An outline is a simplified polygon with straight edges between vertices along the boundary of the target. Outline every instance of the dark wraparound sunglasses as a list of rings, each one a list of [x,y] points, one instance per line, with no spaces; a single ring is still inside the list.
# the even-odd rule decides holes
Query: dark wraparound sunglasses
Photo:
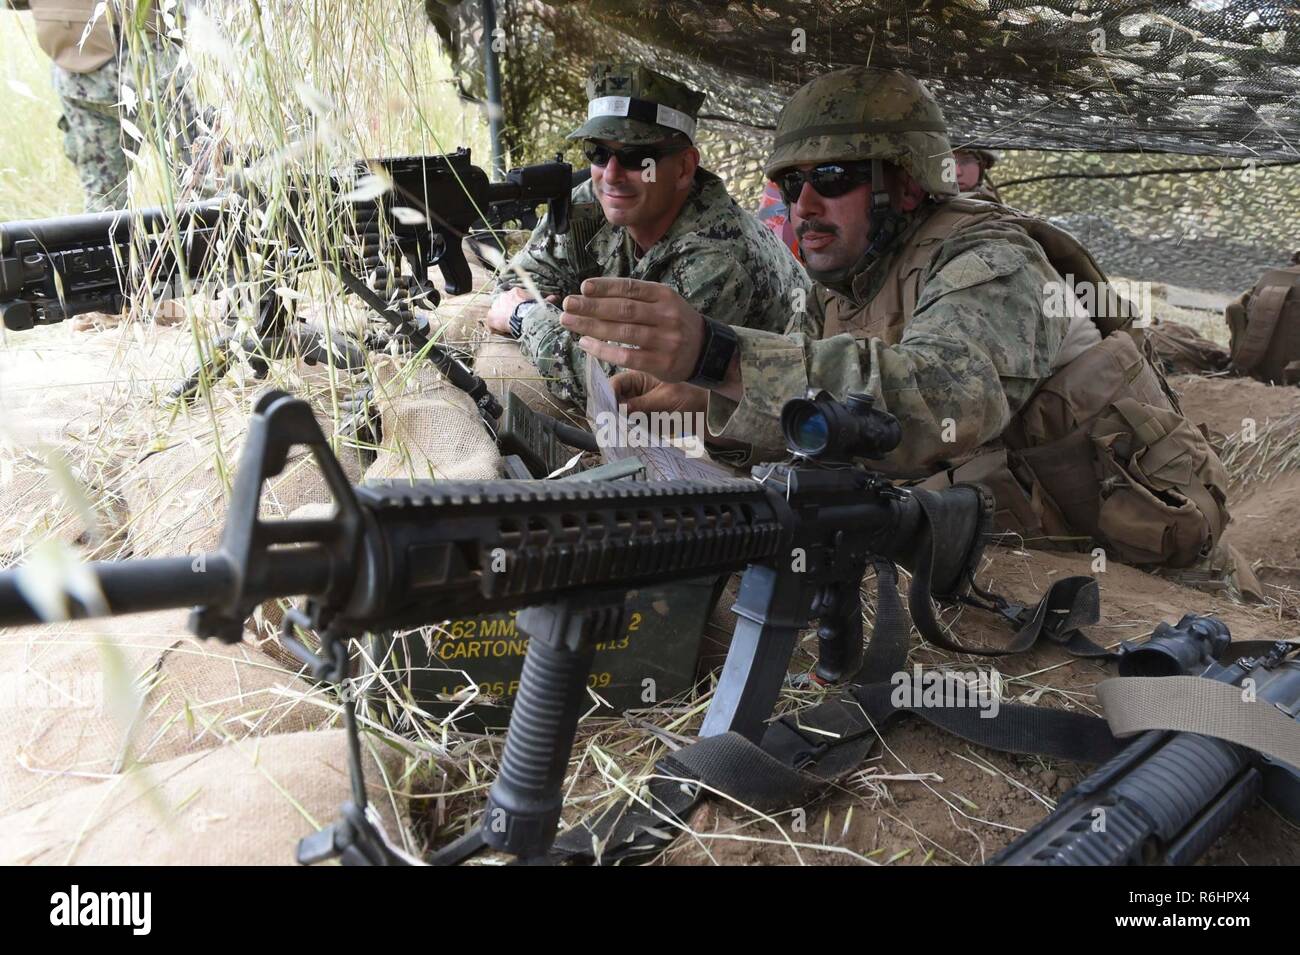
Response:
[[[657,146],[653,145],[628,147],[616,150],[600,143],[588,142],[583,149],[584,155],[594,165],[602,168],[607,165],[611,157],[616,157],[621,167],[630,170],[639,171],[644,168],[644,162],[648,159],[656,162],[664,156],[686,149],[686,145]]]
[[[774,179],[786,206],[794,206],[806,182],[820,195],[827,198],[833,198],[844,195],[860,185],[871,181],[871,168],[869,162],[859,163],[825,163],[807,171],[792,169],[781,174]]]

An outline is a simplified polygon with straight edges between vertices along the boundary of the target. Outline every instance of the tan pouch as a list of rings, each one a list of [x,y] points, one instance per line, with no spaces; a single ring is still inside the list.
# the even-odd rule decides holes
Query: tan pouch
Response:
[[[1126,398],[1116,401],[1109,412],[1098,419],[1091,431],[1102,473],[1098,533],[1125,561],[1137,564],[1147,563],[1186,568],[1206,556],[1218,541],[1229,519],[1226,507],[1226,473],[1204,436],[1177,412]]]
[[[1170,407],[1158,374],[1129,334],[1117,333],[1109,335],[1049,378],[1018,414],[1008,435],[1009,443],[1019,449],[1053,444],[1063,436],[1090,424],[1118,398],[1130,397],[1156,407]]]
[[[48,2],[38,0],[30,5],[35,24],[38,44],[57,65],[72,73],[89,73],[98,69],[116,56],[117,46],[110,20],[118,11],[102,11],[82,42],[82,36],[96,8],[95,0]]]

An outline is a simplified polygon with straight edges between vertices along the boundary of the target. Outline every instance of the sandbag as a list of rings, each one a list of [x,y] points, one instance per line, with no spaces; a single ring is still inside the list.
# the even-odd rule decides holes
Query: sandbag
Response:
[[[6,467],[0,468],[0,568],[15,563],[38,541],[51,540],[82,547],[108,545],[123,538],[122,527],[127,517],[124,503],[102,487],[99,482],[75,471],[68,464],[68,475],[77,488],[86,512],[76,506],[49,467],[37,457],[23,455]]]
[[[216,550],[223,529],[228,498],[227,484],[237,469],[254,399],[246,402],[224,389],[213,397],[218,403],[215,417],[197,411],[154,441],[160,449],[147,451],[137,463],[124,472],[119,490],[129,513],[127,532],[133,557],[165,556]],[[283,473],[268,482],[262,498],[262,516],[282,518],[302,504],[331,501],[331,495],[307,448],[300,446],[290,452]],[[350,481],[359,481],[366,462],[366,452],[341,441],[336,453]],[[316,416],[327,436],[333,432],[331,420],[319,409]]]
[[[532,409],[554,417],[562,417],[566,406],[547,390],[544,379],[533,363],[523,356],[519,345],[515,340],[499,336],[494,336],[479,344],[475,351],[474,372],[486,382],[490,390],[504,406],[508,393],[516,393]]]
[[[501,476],[501,457],[471,398],[450,384],[428,361],[400,366],[390,361],[376,361],[376,404],[380,414],[382,442],[378,455],[365,474],[367,480],[398,479],[492,480]]]
[[[147,766],[0,818],[0,864],[85,865],[293,865],[297,840],[335,821],[340,805],[351,798],[344,731],[292,733],[269,739],[250,739]],[[384,744],[372,747],[363,744],[364,766],[372,804],[380,813],[386,832],[401,845],[397,810],[389,788],[400,769],[400,756]]]
[[[0,631],[0,770],[0,812],[9,812],[114,775],[133,763],[154,763],[219,745],[227,740],[304,730],[327,724],[332,711],[301,697],[313,689],[296,674],[249,646],[196,641],[186,629],[188,610],[169,611]]]

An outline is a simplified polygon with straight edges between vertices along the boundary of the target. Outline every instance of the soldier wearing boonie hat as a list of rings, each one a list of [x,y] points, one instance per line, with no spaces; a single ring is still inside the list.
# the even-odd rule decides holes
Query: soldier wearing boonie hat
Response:
[[[560,299],[579,293],[583,281],[592,278],[631,278],[668,285],[703,314],[717,313],[729,323],[780,332],[788,325],[795,303],[808,293],[809,280],[789,250],[752,216],[733,202],[720,178],[701,167],[696,143],[698,114],[705,96],[680,82],[637,63],[607,61],[595,63],[587,81],[587,117],[567,138],[582,143],[593,177],[574,189],[569,233],[557,236],[545,218],[503,275],[486,323],[491,330],[518,338],[522,354],[536,365],[552,395],[581,404],[585,401],[585,354],[560,321]],[[523,270],[548,302],[532,301],[515,269]]]

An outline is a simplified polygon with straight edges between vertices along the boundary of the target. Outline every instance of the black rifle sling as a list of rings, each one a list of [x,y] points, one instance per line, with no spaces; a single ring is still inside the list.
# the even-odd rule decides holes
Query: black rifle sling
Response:
[[[885,725],[908,712],[969,742],[1003,751],[1095,763],[1108,760],[1123,748],[1102,718],[1020,704],[1000,704],[993,719],[964,700],[955,700],[946,684],[941,705],[919,700],[920,692],[902,695],[895,675],[905,673],[910,629],[898,590],[897,570],[890,561],[877,560],[876,624],[861,667],[841,697],[775,720],[758,746],[734,732],[701,739],[662,758],[641,802],[617,806],[562,833],[552,851],[558,856],[610,864],[658,852],[688,827],[686,815],[711,792],[763,813],[804,804],[858,767],[867,758]],[[1056,582],[1034,607],[1022,608],[994,596],[988,609],[999,612],[1019,628],[1010,645],[1000,650],[966,648],[945,635],[936,620],[930,595],[935,545],[945,539],[944,528],[928,525],[909,592],[912,617],[925,640],[957,652],[989,655],[1025,651],[1044,635],[1079,656],[1109,655],[1077,630],[1099,620],[1099,592],[1094,578],[1072,577]],[[939,519],[922,495],[918,495],[929,520]]]
[[[985,656],[999,656],[1028,650],[1043,636],[1077,656],[1108,658],[1115,656],[1085,636],[1079,628],[1096,624],[1100,618],[1100,595],[1098,581],[1091,576],[1071,576],[1054,582],[1040,600],[1032,607],[1011,602],[1000,596],[980,590],[970,579],[971,587],[985,599],[979,600],[959,595],[944,595],[946,599],[955,600],[999,614],[1018,628],[1010,642],[998,648],[972,647],[960,643],[946,633],[936,619],[931,598],[931,571],[935,562],[936,542],[954,539],[943,524],[950,519],[948,512],[936,506],[937,495],[917,490],[913,495],[926,515],[917,565],[909,590],[909,606],[916,628],[927,641],[950,651]]]

